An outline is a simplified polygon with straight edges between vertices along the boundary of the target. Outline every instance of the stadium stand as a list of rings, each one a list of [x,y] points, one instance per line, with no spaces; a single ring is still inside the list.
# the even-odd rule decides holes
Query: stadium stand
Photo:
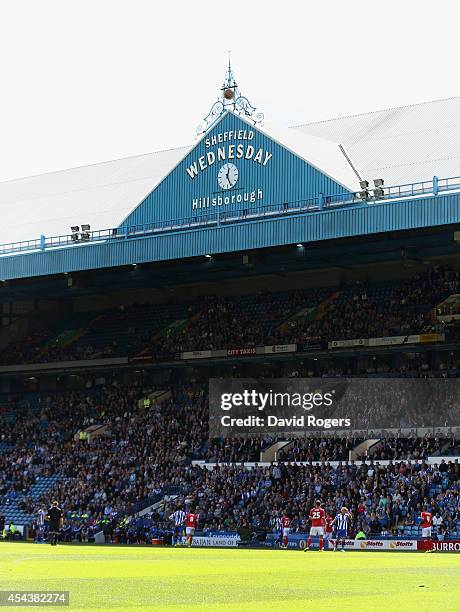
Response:
[[[14,524],[32,523],[38,507],[56,497],[62,501],[68,526],[78,524],[74,538],[81,528],[107,529],[108,520],[114,533],[130,515],[164,500],[166,494],[178,495],[173,503],[199,507],[203,528],[237,530],[247,521],[255,531],[271,531],[275,516],[287,508],[294,519],[294,528],[300,531],[305,528],[305,514],[302,509],[320,495],[330,508],[346,503],[354,512],[359,525],[372,533],[391,532],[418,535],[417,512],[427,500],[434,511],[439,511],[450,533],[455,536],[460,526],[458,503],[460,476],[458,460],[431,464],[418,462],[429,457],[455,454],[460,434],[428,436],[419,441],[416,437],[381,438],[368,455],[370,466],[360,461],[349,461],[349,452],[362,442],[362,438],[291,440],[278,456],[279,463],[257,468],[264,442],[252,439],[207,440],[207,400],[201,384],[171,387],[167,400],[152,406],[144,406],[143,400],[152,390],[141,385],[124,385],[114,377],[110,382],[84,391],[33,396],[16,408],[13,423],[3,428],[2,441],[8,445],[0,455],[2,480],[0,488],[1,512]],[[168,509],[161,506],[142,521],[151,533],[168,532]],[[109,425],[103,434],[91,440],[79,437],[78,432],[95,423]],[[375,462],[390,459],[388,467]],[[242,467],[245,462],[252,462],[252,468]],[[310,462],[321,462],[315,468]]]
[[[354,530],[361,528],[370,536],[420,537],[420,508],[426,504],[439,518],[438,537],[460,538],[460,427],[419,425],[417,411],[402,410],[408,390],[397,396],[393,408],[407,424],[390,430],[363,427],[349,432],[299,438],[285,433],[253,437],[209,438],[208,378],[333,378],[442,379],[460,379],[460,266],[458,258],[458,200],[460,188],[453,137],[443,158],[446,137],[436,122],[458,125],[459,98],[320,124],[297,126],[278,138],[247,125],[236,113],[225,113],[210,129],[208,138],[241,134],[248,156],[234,163],[245,164],[247,185],[261,185],[244,196],[245,187],[226,190],[204,164],[206,139],[190,147],[0,185],[0,202],[8,203],[0,255],[0,511],[7,520],[35,532],[38,508],[58,499],[65,517],[62,539],[92,541],[102,533],[108,542],[146,542],[171,536],[170,514],[176,508],[197,510],[203,531],[251,532],[258,538],[275,531],[280,513],[290,514],[293,531],[306,532],[308,510],[318,496],[331,514],[345,504],[354,516]],[[362,187],[337,146],[342,141],[362,168],[383,174],[367,176]],[[216,204],[207,204],[207,193],[216,194]],[[90,230],[71,229],[87,220]],[[20,223],[21,210],[28,210],[27,222]],[[359,414],[370,412],[364,401]],[[423,162],[415,153],[425,150]],[[426,120],[425,130],[414,129]]]
[[[69,322],[59,320],[59,328],[29,335],[20,345],[6,346],[0,356],[1,363],[6,364],[82,360],[106,357],[141,355],[152,350],[157,356],[173,358],[176,352],[291,343],[301,344],[316,341],[325,349],[329,341],[447,331],[448,337],[457,333],[457,324],[448,327],[434,317],[433,312],[446,298],[459,290],[459,271],[434,267],[422,275],[416,275],[408,279],[383,283],[357,283],[352,287],[339,291],[323,288],[240,296],[225,298],[204,296],[196,301],[123,306],[109,312],[80,314],[74,320],[72,330]]]

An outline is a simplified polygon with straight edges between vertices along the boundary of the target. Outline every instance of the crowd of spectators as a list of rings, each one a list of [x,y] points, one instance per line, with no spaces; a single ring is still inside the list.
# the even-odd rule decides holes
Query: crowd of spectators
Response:
[[[287,330],[284,330],[283,342],[307,343],[313,340],[319,340],[324,346],[328,341],[364,338],[383,337],[441,330],[442,326],[433,320],[432,310],[448,296],[459,291],[459,272],[433,267],[425,275],[417,275],[410,279],[380,287],[358,283],[353,287],[340,293],[336,299],[328,301],[322,317],[313,321],[305,320],[297,320],[290,323]]]
[[[187,467],[181,476],[185,492],[170,505],[156,512],[157,528],[167,528],[169,514],[174,507],[193,508],[200,516],[200,528],[212,530],[237,530],[248,524],[252,530],[273,531],[277,517],[285,512],[291,517],[293,531],[307,531],[307,510],[312,507],[316,499],[320,498],[329,514],[334,515],[343,504],[353,513],[355,530],[362,529],[368,534],[398,533],[405,525],[416,525],[423,505],[427,505],[434,514],[439,513],[447,530],[456,531],[460,516],[460,465],[458,461],[452,462],[443,461],[438,465],[409,462],[391,462],[386,467],[374,461],[368,464],[359,462],[341,463],[335,468],[327,462],[317,466],[293,464],[283,464],[247,469],[240,465],[221,465],[209,470],[201,467]]]
[[[79,518],[73,521],[67,516],[61,536],[66,540],[92,541],[94,532],[103,531],[107,542],[145,543],[157,537],[170,541],[172,526],[170,516],[177,508],[199,513],[199,529],[205,531],[245,531],[262,537],[278,529],[278,517],[287,513],[292,519],[292,532],[308,532],[308,511],[319,497],[330,517],[344,504],[354,516],[351,537],[358,531],[364,531],[368,537],[402,534],[404,527],[419,524],[420,513],[425,506],[433,513],[434,536],[445,537],[457,533],[460,528],[460,463],[443,461],[438,465],[429,465],[423,462],[390,462],[386,467],[378,463],[344,462],[334,467],[327,462],[317,466],[288,463],[264,467],[256,465],[250,469],[238,464],[209,467],[186,465],[178,477],[178,495],[141,517],[137,515],[129,517],[115,512],[85,521],[85,515],[73,514]]]
[[[428,434],[421,438],[414,433],[408,435],[391,437],[388,436],[381,438],[379,442],[370,448],[368,452],[360,456],[361,459],[373,458],[377,460],[386,459],[399,459],[416,460],[425,459],[430,456],[445,456],[456,455],[456,449],[460,440],[460,433],[451,431],[449,432],[439,432],[434,435]]]
[[[459,272],[434,266],[425,273],[411,278],[384,284],[359,282],[339,288],[303,289],[282,292],[228,297],[204,296],[194,300],[167,304],[120,307],[113,311],[88,314],[86,318],[78,317],[79,329],[67,334],[50,326],[42,326],[25,339],[6,348],[0,356],[1,363],[19,363],[93,359],[103,357],[149,354],[158,359],[173,359],[175,354],[186,351],[242,348],[290,343],[327,349],[329,341],[445,331],[454,338],[458,337],[456,320],[445,324],[434,316],[435,309],[446,297],[459,291]]]
[[[130,511],[144,501],[152,498],[168,485],[175,485],[183,467],[194,459],[225,462],[259,459],[261,443],[256,440],[208,440],[207,397],[202,386],[175,386],[167,398],[155,403],[143,402],[151,390],[140,385],[122,385],[114,382],[82,392],[57,393],[39,398],[35,403],[35,410],[28,405],[15,404],[16,416],[14,421],[4,419],[1,423],[0,441],[3,447],[0,457],[0,503],[17,503],[20,508],[33,513],[38,501],[28,498],[27,491],[38,478],[53,476],[59,477],[53,490],[49,492],[46,504],[53,497],[58,497],[69,515],[94,517],[97,521],[115,512]],[[96,434],[88,439],[79,437],[78,432],[96,424],[100,426]]]
[[[115,378],[99,387],[42,396],[15,404],[16,420],[1,422],[0,483],[0,504],[13,504],[35,515],[38,505],[57,498],[65,510],[66,538],[90,537],[96,526],[127,540],[141,536],[127,524],[121,529],[120,520],[155,500],[168,490],[180,495],[177,501],[200,512],[203,527],[211,529],[249,527],[256,529],[269,529],[276,515],[284,509],[290,512],[298,529],[305,528],[306,508],[318,496],[331,510],[338,504],[349,505],[365,525],[375,517],[389,528],[412,521],[425,499],[448,520],[454,499],[457,510],[460,490],[458,463],[442,463],[439,467],[414,465],[414,461],[445,448],[452,450],[458,442],[458,432],[443,436],[383,438],[369,456],[374,462],[370,468],[358,461],[346,466],[350,452],[364,437],[363,431],[354,437],[293,439],[277,456],[281,464],[247,470],[241,463],[246,461],[259,462],[261,451],[274,440],[238,439],[208,440],[207,417],[207,395],[202,385],[174,385],[159,402],[143,402],[152,390],[141,384],[122,384]],[[54,486],[43,499],[31,498],[28,493],[37,478],[57,476]],[[150,533],[161,533],[168,527],[169,507],[150,516]],[[88,440],[77,433],[94,424],[100,425],[100,434]],[[219,464],[211,470],[191,463],[195,459]],[[378,466],[376,459],[393,459],[389,467]],[[322,461],[320,466],[299,465],[299,462]],[[328,465],[328,461],[342,461],[338,468]],[[440,482],[443,487],[442,495],[435,488]],[[397,459],[409,460],[408,464],[396,463]],[[360,502],[364,502],[366,513],[359,509]],[[382,510],[381,496],[386,500]]]

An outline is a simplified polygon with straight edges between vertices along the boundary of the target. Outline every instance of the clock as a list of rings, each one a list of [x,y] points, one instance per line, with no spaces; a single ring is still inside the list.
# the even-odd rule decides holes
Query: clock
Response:
[[[218,173],[218,184],[222,189],[227,190],[233,187],[237,183],[239,175],[238,169],[234,164],[230,163],[225,163],[220,169]]]

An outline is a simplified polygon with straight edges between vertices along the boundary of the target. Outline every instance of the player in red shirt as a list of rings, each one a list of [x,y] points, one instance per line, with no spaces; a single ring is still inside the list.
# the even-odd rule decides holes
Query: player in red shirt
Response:
[[[186,514],[185,523],[186,521],[186,541],[188,546],[191,547],[192,545],[193,538],[199,517],[199,515],[195,513],[190,512]]]
[[[321,506],[321,502],[316,499],[314,508],[311,509],[309,515],[309,520],[311,524],[310,532],[306,547],[304,550],[305,552],[309,550],[311,545],[312,537],[315,536],[319,536],[319,550],[323,552],[324,540],[323,541],[324,533],[325,521],[326,515],[325,511]]]
[[[288,540],[290,529],[291,524],[291,520],[289,516],[284,512],[280,520],[282,532],[282,547],[287,549],[288,545]]]
[[[326,515],[325,522],[325,529],[324,538],[327,543],[329,548],[329,541],[332,537],[333,529],[333,518],[329,513]]]
[[[423,506],[423,509],[420,515],[421,520],[422,532],[422,538],[425,542],[424,547],[426,551],[432,551],[432,513],[429,511],[427,506]]]

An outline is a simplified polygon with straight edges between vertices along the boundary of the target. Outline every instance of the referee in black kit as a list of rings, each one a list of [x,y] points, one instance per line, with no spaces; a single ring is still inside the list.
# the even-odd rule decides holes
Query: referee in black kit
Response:
[[[58,536],[62,526],[63,520],[63,513],[56,500],[52,502],[52,504],[48,510],[49,532],[49,540],[52,545],[56,545],[58,540]]]

